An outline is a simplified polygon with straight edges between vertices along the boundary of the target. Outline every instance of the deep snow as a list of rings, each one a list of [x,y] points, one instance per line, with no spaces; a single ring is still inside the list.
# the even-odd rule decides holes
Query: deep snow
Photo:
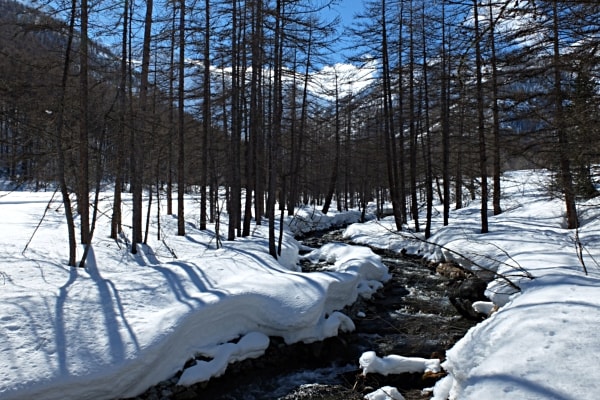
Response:
[[[506,173],[502,181],[504,194],[502,201],[504,213],[489,218],[491,232],[480,235],[479,202],[474,202],[461,210],[452,210],[449,226],[441,228],[439,217],[433,230],[436,234],[425,243],[421,234],[407,234],[391,234],[392,221],[383,221],[351,226],[344,234],[356,242],[367,243],[399,251],[403,249],[434,261],[451,260],[469,268],[477,269],[476,265],[495,271],[520,287],[518,292],[500,277],[489,284],[487,294],[500,308],[487,319],[474,327],[447,353],[447,359],[441,366],[450,374],[435,386],[433,399],[520,399],[596,399],[600,390],[600,373],[596,367],[600,362],[600,342],[597,335],[600,315],[600,197],[579,204],[580,230],[566,230],[563,201],[552,197],[548,191],[550,175],[543,171],[519,171]],[[576,235],[580,238],[582,259],[588,272],[586,276],[577,252]]]
[[[277,262],[268,255],[264,227],[255,227],[251,237],[223,243],[225,248],[217,249],[213,230],[197,231],[193,213],[198,206],[190,196],[187,208],[188,221],[186,237],[176,237],[176,218],[162,215],[161,240],[157,240],[155,218],[148,243],[136,257],[128,252],[125,242],[108,240],[110,196],[107,192],[86,269],[66,268],[66,232],[61,205],[57,199],[49,204],[52,193],[0,192],[0,284],[0,398],[96,399],[132,396],[183,368],[185,361],[197,352],[213,359],[184,370],[179,383],[187,384],[221,374],[230,361],[259,356],[268,344],[270,336],[281,336],[287,342],[314,341],[354,328],[351,318],[338,311],[361,295],[368,296],[390,277],[378,256],[362,247],[332,244],[307,256],[311,259],[327,259],[335,264],[327,271],[305,274],[297,270],[299,244],[287,232],[282,256]],[[450,225],[442,228],[439,214],[434,222],[434,236],[424,243],[421,233],[394,233],[391,219],[351,225],[344,234],[352,240],[398,251],[405,250],[434,261],[451,260],[468,267],[497,270],[522,289],[518,293],[501,278],[489,285],[489,297],[501,308],[473,329],[448,352],[443,368],[450,374],[436,385],[432,395],[436,399],[594,399],[600,390],[600,374],[595,367],[600,362],[600,342],[595,338],[600,315],[600,199],[579,204],[581,227],[578,231],[588,275],[584,275],[574,242],[575,232],[564,229],[563,203],[546,193],[548,174],[542,171],[507,172],[503,180],[505,213],[490,217],[490,234],[479,234],[479,203],[452,212]],[[357,221],[359,212],[322,214],[307,207],[286,223],[294,230],[308,231],[313,225],[324,229],[333,222]],[[36,226],[49,203],[47,214],[36,232]],[[370,398],[385,398],[382,392]]]

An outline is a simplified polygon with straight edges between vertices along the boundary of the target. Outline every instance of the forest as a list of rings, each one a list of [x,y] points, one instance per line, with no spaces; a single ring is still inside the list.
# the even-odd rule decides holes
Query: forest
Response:
[[[553,170],[553,184],[547,191],[563,199],[568,228],[578,228],[577,199],[596,196],[594,165],[600,161],[600,99],[598,95],[600,30],[600,3],[587,0],[365,0],[348,27],[328,11],[345,5],[332,0],[217,1],[92,0],[15,2],[0,0],[0,173],[4,178],[40,190],[54,187],[61,193],[69,230],[69,265],[76,266],[76,244],[91,244],[101,191],[114,190],[111,237],[117,239],[124,223],[132,226],[131,251],[145,241],[143,196],[163,198],[169,214],[178,216],[178,235],[185,235],[183,195],[192,191],[200,195],[200,230],[219,219],[218,195],[224,190],[229,218],[227,241],[250,235],[252,224],[269,226],[269,253],[278,257],[275,213],[292,215],[300,204],[315,204],[326,214],[332,206],[344,211],[376,201],[381,214],[390,202],[397,231],[408,221],[429,237],[434,201],[442,202],[445,225],[451,208],[459,209],[472,199],[481,198],[481,233],[489,232],[488,215],[502,213],[502,172],[531,167]],[[133,220],[122,220],[121,204],[124,191],[133,194]],[[425,210],[425,221],[419,221],[419,210]]]

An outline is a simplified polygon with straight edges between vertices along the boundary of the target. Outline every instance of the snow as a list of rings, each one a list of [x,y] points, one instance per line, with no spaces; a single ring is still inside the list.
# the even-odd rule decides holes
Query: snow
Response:
[[[268,255],[266,227],[256,226],[252,236],[231,242],[223,241],[224,247],[216,250],[213,230],[199,231],[191,218],[184,238],[176,235],[176,219],[163,213],[161,239],[157,239],[156,220],[152,225],[147,246],[141,246],[138,255],[132,255],[123,241],[108,240],[111,196],[106,192],[86,269],[66,267],[67,242],[62,205],[50,192],[0,192],[0,255],[0,396],[3,400],[36,398],[53,399],[104,399],[133,396],[182,370],[186,361],[197,354],[209,358],[184,371],[179,382],[184,386],[223,374],[230,362],[261,356],[269,343],[269,336],[281,337],[288,343],[317,341],[355,328],[352,320],[339,311],[356,300],[359,295],[370,296],[388,276],[380,258],[363,247],[340,245],[328,256],[334,263],[331,270],[306,274],[298,272],[299,245],[288,232],[278,261]],[[320,217],[320,226],[327,227],[327,221],[339,223],[343,216]],[[126,221],[130,218],[128,202],[124,208]],[[193,210],[194,199],[189,198],[187,210]],[[43,222],[35,229],[46,210]]]
[[[502,201],[504,213],[489,217],[490,233],[479,234],[479,202],[473,202],[461,210],[452,210],[449,226],[443,227],[437,217],[432,230],[435,234],[426,241],[421,233],[391,234],[393,223],[391,219],[349,226],[344,235],[353,241],[420,255],[431,261],[453,261],[476,271],[488,270],[504,276],[497,276],[488,286],[487,295],[494,302],[477,304],[477,308],[487,315],[493,306],[499,309],[474,327],[448,352],[442,366],[449,374],[433,387],[433,399],[596,399],[600,390],[600,374],[596,367],[600,362],[600,342],[597,338],[597,329],[600,319],[600,198],[578,203],[580,226],[578,232],[566,229],[563,202],[551,196],[547,189],[550,177],[546,171],[514,171],[505,174],[502,182],[504,193]],[[582,245],[582,258],[587,270],[587,276],[576,251],[576,234]]]
[[[131,255],[124,240],[108,240],[111,194],[105,192],[86,269],[66,267],[67,242],[62,205],[50,192],[3,192],[0,198],[0,399],[109,399],[132,396],[182,370],[186,361],[196,355],[204,357],[182,372],[179,384],[186,385],[221,375],[232,361],[261,356],[272,336],[282,337],[287,343],[316,341],[355,328],[351,319],[342,312],[343,307],[378,289],[390,278],[378,255],[363,247],[332,243],[302,257],[290,232],[304,232],[359,220],[359,212],[322,214],[312,207],[301,208],[294,219],[288,219],[282,254],[278,261],[268,255],[266,227],[256,226],[250,237],[223,243],[224,247],[217,250],[213,225],[206,231],[196,230],[195,199],[188,198],[186,236],[177,236],[176,218],[161,214],[161,239],[157,239],[157,220],[153,217],[147,246],[140,246],[140,254]],[[449,374],[432,388],[433,399],[594,399],[600,391],[600,344],[596,333],[600,318],[600,198],[578,203],[581,226],[577,232],[565,229],[563,202],[547,193],[549,174],[544,171],[514,171],[503,175],[503,214],[490,217],[490,233],[479,234],[479,204],[475,200],[460,210],[452,210],[449,226],[441,226],[441,213],[436,212],[429,240],[413,229],[395,233],[393,218],[350,225],[343,234],[356,242],[419,255],[430,261],[453,261],[473,270],[497,274],[487,287],[491,303],[478,304],[479,311],[495,310],[449,350],[441,367]],[[358,361],[366,372],[394,373],[413,365],[426,369],[437,360],[417,360],[397,355],[378,356],[368,351]],[[301,273],[296,263],[300,258],[331,263],[319,272]],[[374,400],[403,398],[392,388],[382,388],[366,397]],[[576,234],[581,242],[587,275],[577,254]],[[127,197],[124,219],[130,219]],[[226,219],[220,229],[226,232]]]
[[[438,373],[441,369],[439,359],[428,359],[417,357],[406,357],[398,355],[390,355],[382,357],[378,357],[374,351],[368,351],[363,353],[359,359],[359,364],[363,371],[363,375],[370,373],[376,373],[384,375],[395,374],[425,372]]]
[[[208,381],[211,377],[223,375],[229,363],[250,358],[255,358],[262,355],[269,345],[269,337],[259,332],[252,332],[243,336],[238,343],[227,343],[214,347],[210,347],[204,350],[199,350],[198,353],[205,356],[214,358],[210,361],[199,361],[196,365],[184,370],[182,375],[178,381],[178,385],[188,386],[198,382]]]
[[[393,387],[389,386],[385,386],[380,388],[374,392],[367,394],[365,397],[366,400],[406,400],[397,389]]]

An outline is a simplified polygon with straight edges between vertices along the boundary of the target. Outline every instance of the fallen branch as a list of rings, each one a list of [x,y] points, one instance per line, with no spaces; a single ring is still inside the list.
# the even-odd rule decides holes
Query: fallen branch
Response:
[[[51,197],[46,207],[42,216],[32,234],[30,238],[21,253],[23,256],[31,243],[36,233],[40,227],[44,220],[58,190],[58,187],[57,187]]]
[[[575,245],[575,251],[576,249],[577,256],[582,266],[584,272],[587,277],[588,273],[583,256],[583,246],[579,236],[579,230],[578,226],[575,230],[575,239],[574,237]]]
[[[409,232],[410,236],[406,237],[404,232],[395,231],[380,224],[385,229],[392,233],[402,236],[407,239],[411,239],[430,245],[440,248],[459,257],[469,261],[474,266],[486,272],[493,274],[494,278],[499,278],[506,282],[509,286],[518,291],[522,290],[516,283],[509,279],[509,275],[499,273],[478,263],[471,258],[460,252],[447,247],[447,246],[420,238]],[[505,265],[513,269],[516,269],[524,274],[522,275],[515,275],[519,277],[525,277],[529,279],[534,279],[536,277],[519,265],[518,268],[504,261],[499,260],[483,255],[485,257],[501,265]],[[492,244],[494,246],[508,255],[505,250],[500,249],[497,245]],[[513,261],[512,257],[508,256]]]

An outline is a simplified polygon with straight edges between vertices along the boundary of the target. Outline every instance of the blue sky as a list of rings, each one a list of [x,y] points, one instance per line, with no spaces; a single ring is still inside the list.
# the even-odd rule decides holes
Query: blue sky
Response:
[[[356,12],[360,12],[363,9],[362,0],[341,0],[339,5],[336,7],[341,17],[344,24],[348,24],[352,22],[353,16]]]

